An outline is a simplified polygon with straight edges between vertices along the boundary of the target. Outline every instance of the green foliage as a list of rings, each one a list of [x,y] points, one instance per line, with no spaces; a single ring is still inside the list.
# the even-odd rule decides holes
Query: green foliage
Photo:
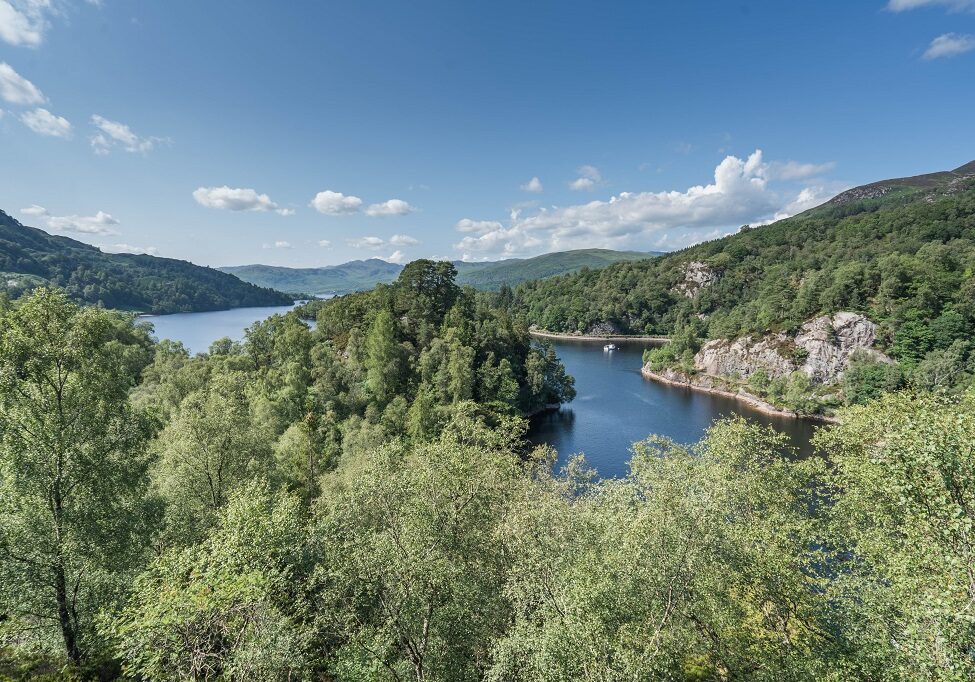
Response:
[[[7,288],[15,297],[41,285],[62,287],[74,301],[101,307],[155,313],[192,312],[251,306],[288,305],[293,299],[276,291],[260,288],[214,269],[198,266],[189,262],[146,255],[108,254],[93,246],[62,236],[54,236],[34,228],[26,227],[0,210],[0,270],[8,272],[3,281],[15,280],[15,285]]]
[[[0,615],[0,647],[16,641],[41,651],[60,651],[75,664],[100,655],[98,640],[93,637],[93,615],[116,605],[127,582],[142,562],[157,519],[156,505],[148,492],[146,442],[150,434],[148,419],[128,404],[127,393],[149,358],[149,341],[142,329],[134,327],[130,318],[92,308],[78,308],[61,292],[40,288],[0,318]]]

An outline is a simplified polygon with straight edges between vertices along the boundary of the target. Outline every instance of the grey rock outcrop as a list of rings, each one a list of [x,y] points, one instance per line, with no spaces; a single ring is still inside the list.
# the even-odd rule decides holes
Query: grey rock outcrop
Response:
[[[689,298],[693,297],[699,290],[710,286],[717,282],[720,276],[717,272],[706,263],[699,261],[691,261],[684,264],[683,269],[684,279],[675,285],[675,291]]]
[[[783,377],[801,370],[817,383],[832,384],[839,380],[848,365],[851,356],[858,351],[869,354],[883,362],[893,362],[887,356],[872,348],[876,338],[876,325],[864,316],[850,312],[840,312],[830,316],[820,316],[805,323],[794,337],[780,333],[759,338],[743,337],[732,340],[716,340],[706,343],[695,356],[695,368],[704,373],[716,375],[735,376],[745,379],[762,369],[771,378]]]

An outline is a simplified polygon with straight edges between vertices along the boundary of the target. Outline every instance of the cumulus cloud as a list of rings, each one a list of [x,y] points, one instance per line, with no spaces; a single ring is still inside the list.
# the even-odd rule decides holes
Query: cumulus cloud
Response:
[[[193,197],[200,205],[211,208],[235,211],[266,212],[275,212],[286,217],[295,213],[292,209],[281,208],[266,194],[261,194],[250,188],[231,188],[226,186],[218,187],[199,187],[192,193]]]
[[[900,12],[925,7],[932,7],[937,6],[944,7],[951,11],[964,11],[966,10],[975,11],[975,0],[889,0],[887,9],[894,12]]]
[[[384,216],[405,215],[412,212],[416,209],[407,202],[403,200],[394,198],[384,202],[370,205],[366,210],[367,215],[375,217]]]
[[[502,229],[503,225],[499,221],[476,220],[465,218],[458,221],[455,227],[459,232],[465,232],[482,234]],[[519,214],[513,213],[514,217]]]
[[[36,105],[45,102],[46,98],[34,84],[19,74],[7,62],[0,62],[0,98],[12,104],[21,105]]]
[[[530,216],[515,215],[507,226],[496,221],[460,220],[456,226],[457,231],[469,234],[453,246],[468,260],[488,255],[501,256],[524,255],[541,250],[561,250],[591,246],[616,247],[646,247],[664,234],[673,239],[689,239],[716,231],[721,235],[743,224],[766,220],[786,214],[821,198],[808,192],[800,199],[794,195],[785,195],[769,187],[770,179],[776,176],[772,164],[764,162],[761,150],[757,150],[746,159],[728,155],[715,169],[713,182],[679,191],[649,192],[624,192],[603,201],[599,200],[565,207],[544,208]],[[785,175],[802,176],[809,170],[796,171],[809,164],[775,164],[781,179],[783,168],[791,168]]]
[[[965,35],[953,33],[947,33],[934,38],[921,57],[926,60],[957,56],[970,51],[975,50],[975,35]]]
[[[399,264],[403,263],[407,256],[400,250],[396,250],[389,256],[384,259],[389,262]]]
[[[44,0],[20,0],[16,2],[9,0],[0,0],[0,40],[15,46],[22,46],[37,47],[42,41],[44,31],[47,25],[45,14],[46,6],[50,4]]]
[[[520,186],[520,189],[527,192],[535,193],[539,193],[543,191],[543,185],[538,176],[534,176],[526,183]]]
[[[411,236],[404,234],[394,234],[389,240],[389,244],[396,246],[411,246],[419,244],[419,241]]]
[[[330,248],[331,246],[331,241],[326,239],[323,239],[318,241],[318,246],[325,248]]]
[[[141,137],[133,132],[129,126],[120,122],[113,121],[96,114],[91,117],[90,122],[98,132],[89,138],[95,153],[101,155],[106,155],[114,148],[119,148],[131,153],[147,153],[153,150],[157,143],[164,142],[165,138],[152,136],[148,137]]]
[[[279,249],[291,249],[292,247],[291,243],[283,240],[279,240],[272,243],[263,243],[262,248],[266,249],[270,249],[274,248]]]
[[[100,250],[106,253],[119,254],[148,255],[158,255],[158,249],[155,247],[143,247],[131,245],[123,243],[107,245],[99,246]]]
[[[45,108],[37,108],[21,114],[20,118],[23,123],[34,132],[42,135],[63,138],[71,137],[72,127],[71,123],[67,119],[53,114]]]
[[[94,216],[81,216],[77,215],[61,216],[54,216],[45,208],[35,204],[27,208],[21,209],[21,214],[37,218],[44,218],[44,222],[47,228],[54,230],[87,234],[106,235],[115,235],[119,234],[111,227],[120,224],[112,215],[100,210]]]
[[[328,190],[324,190],[316,194],[309,205],[321,213],[329,215],[338,215],[349,214],[357,212],[363,203],[359,197],[349,195],[349,197],[341,193]]]
[[[373,250],[377,250],[383,248],[386,244],[385,240],[374,236],[368,236],[360,238],[347,240],[348,245],[354,248],[363,248]]]
[[[568,184],[572,190],[581,191],[589,191],[594,189],[603,181],[600,173],[596,167],[589,165],[585,165],[577,168],[578,177]]]

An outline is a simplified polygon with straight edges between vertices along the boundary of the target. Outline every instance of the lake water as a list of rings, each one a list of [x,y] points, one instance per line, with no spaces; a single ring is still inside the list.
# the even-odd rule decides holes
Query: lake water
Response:
[[[241,308],[220,311],[144,316],[140,318],[153,324],[157,338],[181,341],[193,353],[206,352],[212,343],[221,338],[228,337],[234,340],[243,340],[245,329],[255,322],[263,320],[275,314],[287,312],[294,306],[274,306]]]
[[[576,378],[577,398],[557,411],[533,418],[529,436],[533,442],[550,444],[559,452],[559,463],[564,463],[571,455],[583,452],[590,464],[604,477],[625,475],[630,444],[654,433],[667,436],[680,443],[693,443],[701,438],[705,430],[716,418],[736,414],[786,432],[803,455],[811,451],[809,440],[816,426],[810,422],[770,416],[755,411],[735,400],[650,381],[641,376],[642,353],[647,344],[640,342],[617,342],[617,350],[604,353],[602,342],[558,341],[554,345],[568,372]],[[213,341],[223,337],[241,340],[246,327],[271,315],[288,311],[291,305],[144,317],[155,326],[156,337],[181,341],[194,353],[205,352]]]
[[[616,342],[617,350],[605,352],[602,342],[560,341],[553,343],[569,374],[575,377],[577,397],[558,411],[543,414],[533,418],[529,436],[534,443],[549,443],[558,451],[560,465],[575,453],[584,453],[588,462],[603,477],[625,476],[630,444],[653,434],[666,436],[681,444],[697,442],[716,418],[738,414],[759,423],[770,425],[788,435],[803,456],[811,452],[810,439],[817,425],[812,422],[767,415],[753,410],[736,400],[651,381],[641,376],[642,354],[648,344],[641,342]]]

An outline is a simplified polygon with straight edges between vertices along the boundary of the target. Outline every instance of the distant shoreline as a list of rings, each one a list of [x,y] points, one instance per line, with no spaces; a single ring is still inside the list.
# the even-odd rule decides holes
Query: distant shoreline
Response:
[[[645,341],[655,343],[665,343],[669,341],[669,337],[663,336],[629,335],[609,335],[605,336],[576,334],[557,333],[533,329],[529,331],[530,335],[537,337],[559,340],[602,341],[618,341],[622,342],[633,341]]]

